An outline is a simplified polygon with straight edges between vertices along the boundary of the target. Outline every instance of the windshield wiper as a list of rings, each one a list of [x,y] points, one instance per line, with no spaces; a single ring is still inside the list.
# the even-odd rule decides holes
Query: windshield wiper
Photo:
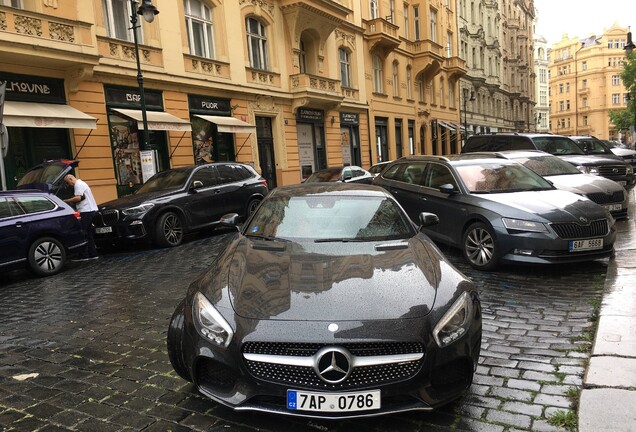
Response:
[[[315,243],[332,242],[345,242],[343,243],[350,242],[363,242],[367,241],[366,239],[356,238],[326,238],[322,239],[318,239],[314,240]]]
[[[245,237],[258,239],[268,241],[273,241],[290,242],[290,240],[282,238],[264,235],[259,234],[247,233],[246,235],[245,233]]]

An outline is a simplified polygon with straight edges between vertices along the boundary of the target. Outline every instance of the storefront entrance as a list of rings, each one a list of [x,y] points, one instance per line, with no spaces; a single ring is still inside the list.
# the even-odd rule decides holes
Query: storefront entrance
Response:
[[[276,163],[272,127],[272,119],[268,117],[256,117],[257,138],[259,157],[259,162],[262,177],[266,179],[270,190],[277,186],[276,173]]]
[[[304,180],[315,171],[325,168],[327,168],[327,163],[326,150],[324,142],[324,112],[320,110],[302,108],[298,108],[297,113],[297,139],[299,150],[299,158],[301,174],[301,180]]]
[[[346,165],[350,165],[361,166],[361,161],[359,133],[359,115],[354,113],[340,113],[341,137],[341,143],[343,159],[343,163]]]

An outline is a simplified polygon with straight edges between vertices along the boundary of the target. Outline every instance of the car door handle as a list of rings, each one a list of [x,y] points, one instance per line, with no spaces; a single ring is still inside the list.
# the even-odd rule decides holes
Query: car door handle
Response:
[[[23,222],[21,221],[16,221],[15,223],[15,227],[17,228],[21,228],[23,226]]]

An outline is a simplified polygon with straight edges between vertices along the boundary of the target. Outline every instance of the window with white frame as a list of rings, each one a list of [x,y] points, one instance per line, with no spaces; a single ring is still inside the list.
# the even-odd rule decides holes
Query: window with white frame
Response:
[[[255,69],[268,70],[267,38],[266,39],[265,26],[260,21],[253,17],[248,17],[246,20],[246,33],[250,66]]]
[[[418,98],[419,102],[424,102],[425,100],[425,84],[424,80],[422,76],[418,79]]]
[[[587,62],[585,61],[583,61],[581,65],[582,66],[582,70],[585,71],[587,70]]]
[[[588,85],[588,81],[587,79],[583,79],[582,82],[582,87],[583,89],[587,89]]]
[[[431,79],[428,84],[429,88],[429,95],[431,105],[436,103],[435,96],[435,84],[433,79],[431,77]]]
[[[420,6],[413,6],[414,22],[414,32],[415,40],[421,40],[420,26],[419,7]]]
[[[0,0],[0,5],[12,7],[21,9],[22,7],[22,0]]]
[[[455,108],[455,85],[457,85],[453,82],[449,82],[449,87],[448,91],[449,97],[449,107],[451,108]]]
[[[395,0],[390,0],[389,3],[390,15],[389,13],[390,21],[391,23],[395,23]]]
[[[612,49],[613,45],[613,40],[608,40],[608,49]]]
[[[198,56],[213,59],[215,55],[214,52],[214,39],[212,13],[211,8],[199,0],[184,0],[184,9],[190,54]]]
[[[439,100],[442,105],[445,103],[444,85],[444,81],[442,80],[440,80],[439,89]]]
[[[404,4],[403,14],[404,20],[404,26],[403,24],[404,30],[404,35],[406,39],[410,39],[409,24],[409,6],[408,4]]]
[[[410,66],[408,66],[406,70],[407,90],[407,99],[412,99],[412,71]]]
[[[393,66],[392,72],[393,88],[393,95],[394,97],[398,97],[400,96],[399,89],[399,80],[398,67],[398,63],[394,61]]]
[[[614,94],[612,94],[612,104],[615,105],[619,105],[620,103],[620,94],[616,93]]]
[[[104,19],[108,37],[128,41],[133,41],[133,35],[131,27],[130,18],[137,11],[132,11],[130,1],[126,0],[102,0],[102,6]],[[141,26],[141,21],[138,21],[138,41],[143,44],[143,34]]]
[[[617,86],[621,84],[620,76],[618,75],[613,75],[612,78],[612,84],[613,86]]]
[[[447,34],[446,53],[448,58],[452,57],[453,56],[452,45],[452,40],[453,34],[449,31]]]
[[[433,42],[437,42],[437,11],[436,11],[432,9],[430,11],[430,38]]]
[[[383,91],[382,80],[383,82],[383,67],[381,58],[377,55],[373,55],[373,91],[376,93],[382,93]]]
[[[582,105],[583,107],[587,107],[588,105],[588,100],[587,98],[583,98],[582,101]]]
[[[370,17],[371,19],[375,19],[379,17],[379,11],[378,4],[378,0],[371,0],[369,1],[370,7]]]
[[[351,88],[351,73],[350,56],[347,50],[343,48],[339,48],[340,75],[341,79],[341,86],[347,88]]]

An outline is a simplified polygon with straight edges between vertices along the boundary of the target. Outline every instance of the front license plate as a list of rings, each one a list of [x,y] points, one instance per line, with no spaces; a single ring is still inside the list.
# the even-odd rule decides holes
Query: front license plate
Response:
[[[112,227],[108,226],[106,227],[96,227],[95,230],[96,234],[100,234],[111,233],[112,231]]]
[[[324,412],[349,412],[379,409],[381,407],[380,390],[373,390],[362,392],[336,393],[317,393],[292,390],[287,390],[287,408],[291,410],[313,411]]]
[[[620,204],[613,204],[609,205],[604,205],[605,208],[609,211],[619,211],[622,209],[622,205]]]
[[[602,249],[603,245],[603,239],[587,239],[585,240],[574,240],[569,242],[569,251],[572,252],[586,250]]]

